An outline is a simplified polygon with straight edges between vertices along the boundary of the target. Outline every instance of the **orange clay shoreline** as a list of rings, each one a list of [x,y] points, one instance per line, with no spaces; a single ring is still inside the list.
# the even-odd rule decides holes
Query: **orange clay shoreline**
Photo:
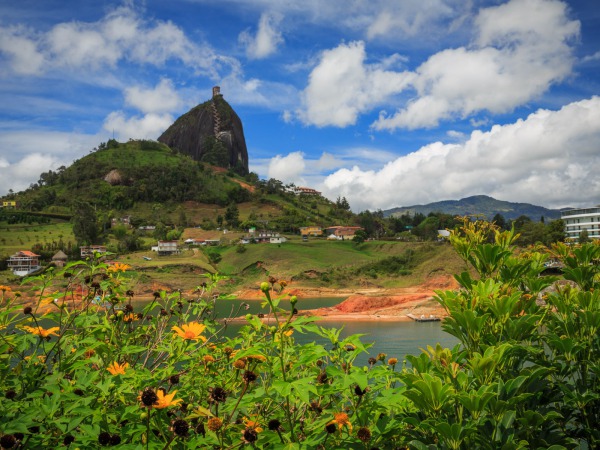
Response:
[[[353,290],[339,290],[323,288],[316,289],[290,286],[284,290],[283,294],[295,295],[299,298],[297,307],[300,315],[309,316],[316,316],[323,320],[348,321],[411,321],[408,315],[444,318],[447,314],[443,307],[433,299],[436,290],[452,290],[458,288],[457,283],[452,276],[442,275],[428,278],[424,284],[403,288],[372,288]],[[335,306],[303,311],[301,305],[301,298],[336,297],[347,297],[344,301]],[[236,292],[237,298],[250,299],[264,299],[263,294],[257,289],[252,290],[244,290]]]
[[[422,316],[426,317],[433,316],[441,318],[446,317],[446,312],[442,306],[434,300],[435,290],[455,290],[458,286],[453,277],[446,275],[437,275],[428,278],[423,284],[402,288],[381,288],[373,287],[354,289],[342,289],[320,288],[297,286],[293,283],[287,286],[281,294],[272,293],[273,297],[279,296],[284,297],[294,295],[298,296],[298,305],[299,315],[306,316],[318,316],[321,320],[344,321],[410,321],[408,314],[418,317]],[[302,306],[302,298],[318,298],[321,297],[338,297],[346,299],[335,306],[303,311]],[[252,301],[264,301],[264,294],[257,288],[239,290],[233,293],[237,298]],[[135,293],[134,302],[152,299],[151,290]],[[24,305],[34,306],[34,300],[23,296],[20,301]],[[67,304],[77,307],[79,302],[75,299],[66,299]],[[195,296],[193,292],[182,292],[182,296]],[[266,321],[270,318],[265,316]]]

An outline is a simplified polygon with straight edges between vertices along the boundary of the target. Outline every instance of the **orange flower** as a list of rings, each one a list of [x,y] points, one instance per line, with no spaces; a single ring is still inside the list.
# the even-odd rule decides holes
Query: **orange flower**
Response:
[[[132,266],[117,262],[106,270],[108,271],[106,272],[124,272],[132,268],[130,267]]]
[[[216,417],[213,417],[207,420],[207,428],[212,431],[215,432],[222,428],[223,424],[223,422],[220,418]]]
[[[337,428],[340,429],[344,426],[348,426],[348,427],[351,431],[352,427],[349,418],[347,414],[342,412],[343,413],[335,413],[334,415],[334,419],[327,424],[335,424],[339,427]]]
[[[261,428],[258,421],[255,421],[248,418],[243,418],[243,422],[247,429],[248,428],[254,429],[257,433],[259,433],[263,431],[262,426]]]
[[[125,374],[125,370],[129,367],[128,363],[119,364],[115,361],[106,369],[113,375],[119,375],[117,374],[123,375]]]
[[[164,390],[160,389],[156,392],[158,399],[153,405],[153,407],[159,409],[163,409],[171,406],[175,406],[183,401],[182,399],[173,399],[177,391],[174,391],[170,394],[166,394]]]
[[[10,292],[12,291],[11,287],[3,285],[0,285],[0,291],[5,292]]]
[[[391,357],[393,358],[389,358],[388,363],[388,365],[394,366],[395,365],[398,363],[398,360],[399,359]]]
[[[254,354],[250,355],[247,355],[246,358],[249,359],[261,362],[266,362],[267,360],[267,359],[264,355],[258,354]]]
[[[57,331],[60,330],[60,327],[54,327],[47,329],[45,329],[39,326],[36,327],[24,326],[23,329],[30,333],[35,334],[33,335],[38,335],[43,338],[46,338],[52,335],[58,336]]]
[[[203,358],[204,363],[208,364],[216,361],[214,357],[211,355],[204,355]]]
[[[133,313],[128,313],[130,314],[125,314],[122,319],[123,321],[123,322],[127,323],[137,320],[137,315]]]
[[[187,324],[183,324],[181,328],[177,326],[173,326],[172,329],[178,336],[185,340],[194,340],[196,341],[200,339],[204,342],[206,341],[206,338],[200,334],[205,330],[206,326],[197,322],[191,322]]]

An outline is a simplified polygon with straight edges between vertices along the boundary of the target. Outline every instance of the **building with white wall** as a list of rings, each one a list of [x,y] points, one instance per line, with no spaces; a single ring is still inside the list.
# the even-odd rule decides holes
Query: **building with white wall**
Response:
[[[589,238],[600,239],[600,206],[589,208],[584,208],[568,210],[561,213],[561,218],[565,225],[565,232],[567,239],[575,241],[579,240],[580,233],[584,230],[587,230]]]

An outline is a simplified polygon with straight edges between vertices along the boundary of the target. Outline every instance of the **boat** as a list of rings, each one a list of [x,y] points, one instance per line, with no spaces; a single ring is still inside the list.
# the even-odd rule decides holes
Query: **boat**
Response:
[[[433,315],[426,316],[424,315],[416,316],[412,314],[407,314],[407,317],[417,322],[430,322],[441,321],[441,318]]]

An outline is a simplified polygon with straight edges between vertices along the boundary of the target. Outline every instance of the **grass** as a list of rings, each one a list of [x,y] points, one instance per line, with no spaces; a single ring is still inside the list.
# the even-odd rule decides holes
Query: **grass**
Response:
[[[146,291],[155,285],[174,289],[192,289],[202,282],[200,274],[218,272],[231,278],[221,289],[225,291],[255,285],[272,275],[279,279],[296,280],[299,284],[317,287],[342,288],[365,286],[388,288],[413,286],[422,283],[431,275],[437,273],[460,273],[465,266],[448,244],[389,241],[368,241],[358,245],[350,241],[333,241],[311,238],[304,243],[298,235],[288,235],[288,242],[281,244],[248,244],[243,247],[246,251],[238,252],[238,245],[232,244],[245,233],[237,232],[224,235],[222,231],[208,231],[189,227],[181,238],[221,239],[230,244],[216,247],[200,247],[183,251],[179,254],[170,256],[158,256],[152,251],[141,251],[118,256],[117,260],[132,266],[138,280],[137,287],[143,286]],[[8,257],[18,251],[30,249],[36,243],[51,243],[62,238],[64,242],[74,241],[70,223],[64,222],[45,225],[12,225],[0,224],[0,242],[3,253]],[[386,258],[404,256],[408,250],[412,250],[410,269],[400,274],[377,269],[377,262],[385,264]],[[0,273],[0,284],[15,284],[16,278],[7,270]],[[217,252],[222,256],[216,268],[208,260],[206,251]],[[368,270],[360,270],[369,265],[373,267]]]
[[[53,242],[57,242],[61,239],[66,243],[70,241],[74,243],[75,239],[72,230],[72,225],[68,222],[55,222],[48,224],[7,224],[3,221],[0,225],[0,255],[11,255],[21,250],[30,250],[32,246],[37,243],[44,244],[50,244]]]

